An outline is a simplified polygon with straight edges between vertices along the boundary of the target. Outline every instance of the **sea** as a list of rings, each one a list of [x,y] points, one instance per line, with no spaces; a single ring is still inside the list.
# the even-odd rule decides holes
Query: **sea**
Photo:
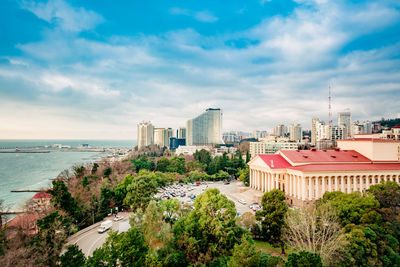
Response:
[[[10,190],[33,189],[38,189],[49,188],[51,185],[51,180],[57,177],[63,170],[71,170],[74,165],[95,162],[108,154],[105,152],[80,152],[72,151],[50,150],[50,153],[0,153],[0,197],[4,202],[5,209],[18,209],[22,208],[26,200],[31,199],[35,192],[14,193]],[[130,148],[136,145],[136,141],[132,140],[0,140],[0,149],[7,148],[17,148],[21,150],[37,147],[53,146],[55,144],[60,144],[75,147],[83,144],[87,144],[92,147],[105,148],[126,147]]]

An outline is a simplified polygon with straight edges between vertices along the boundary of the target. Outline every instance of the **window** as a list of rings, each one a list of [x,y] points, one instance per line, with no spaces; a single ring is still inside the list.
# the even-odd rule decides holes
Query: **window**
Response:
[[[352,177],[351,182],[351,184],[354,184],[354,179]]]
[[[378,183],[378,179],[376,177],[375,179],[375,183]]]
[[[369,178],[369,182],[372,183],[372,178]]]

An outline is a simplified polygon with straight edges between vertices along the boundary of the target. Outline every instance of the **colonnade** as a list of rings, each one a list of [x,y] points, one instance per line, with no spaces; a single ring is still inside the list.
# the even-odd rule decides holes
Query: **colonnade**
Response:
[[[264,170],[265,171],[250,168],[250,187],[265,192],[269,191],[276,188],[281,190],[288,196],[301,200],[316,200],[323,196],[324,193],[328,191],[341,191],[345,193],[351,193],[355,191],[363,192],[372,185],[378,184],[382,181],[392,181],[400,183],[400,174],[373,174],[375,175],[368,174],[350,175],[346,174],[342,175],[317,175],[313,176],[305,175],[300,175],[293,173],[287,173]]]

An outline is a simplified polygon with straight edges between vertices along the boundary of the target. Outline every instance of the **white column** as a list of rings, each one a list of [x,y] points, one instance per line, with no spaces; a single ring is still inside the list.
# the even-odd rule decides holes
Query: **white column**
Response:
[[[322,187],[321,198],[323,196],[326,191],[326,182],[325,177],[321,177],[322,183]]]
[[[264,192],[264,173],[262,172],[260,173],[261,181],[261,191]]]
[[[302,176],[302,199],[304,202],[305,198],[305,178],[306,177]]]
[[[345,192],[345,187],[344,176],[341,176],[341,191],[344,192]]]
[[[312,179],[311,175],[308,179],[308,199],[311,200],[312,200],[313,195],[311,194],[313,193],[312,188]]]
[[[369,189],[370,185],[370,179],[373,179],[369,176],[367,176],[366,181],[366,189]]]
[[[316,193],[315,197],[316,201],[319,197],[319,178],[317,175],[315,178],[316,190],[315,188]]]
[[[328,191],[330,192],[334,191],[332,189],[332,179],[333,177],[332,176],[328,176],[328,180],[329,178],[328,183]]]

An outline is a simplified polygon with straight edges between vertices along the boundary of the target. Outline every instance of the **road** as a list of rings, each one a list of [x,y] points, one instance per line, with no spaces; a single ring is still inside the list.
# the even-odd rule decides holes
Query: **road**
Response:
[[[88,227],[69,237],[68,241],[66,246],[73,244],[77,244],[80,248],[86,257],[91,256],[94,250],[102,246],[108,236],[108,231],[100,234],[97,231],[101,223],[102,222],[100,222]],[[113,222],[112,231],[119,230],[121,225],[121,228],[126,228],[129,223],[129,219],[130,213],[121,212],[117,215],[124,217],[123,219],[117,222]],[[113,217],[108,217],[103,220],[104,221],[108,219],[113,221]]]

